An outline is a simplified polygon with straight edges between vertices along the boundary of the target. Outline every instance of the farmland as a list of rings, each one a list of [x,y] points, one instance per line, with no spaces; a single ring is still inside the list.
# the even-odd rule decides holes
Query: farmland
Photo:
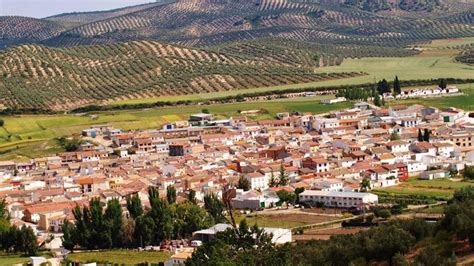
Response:
[[[391,187],[375,190],[387,193],[391,196],[404,197],[414,195],[420,196],[424,196],[430,198],[442,198],[447,199],[451,198],[455,190],[464,187],[469,186],[473,186],[474,182],[468,181],[460,181],[462,180],[453,181],[448,179],[426,180],[419,180],[416,178],[412,178],[407,182],[401,183],[399,186]]]
[[[155,252],[147,251],[139,252],[135,251],[117,250],[113,250],[111,251],[89,252],[81,252],[77,253],[69,254],[67,258],[69,261],[76,262],[84,263],[91,262],[95,262],[125,265],[134,265],[146,263],[158,264],[158,263],[166,261],[170,257],[169,253],[163,252]]]
[[[276,213],[271,215],[267,214],[259,214],[255,215],[247,216],[242,215],[237,217],[237,223],[241,220],[245,219],[250,226],[256,224],[262,227],[287,228],[296,228],[296,227],[314,224],[332,221],[338,219],[337,217],[309,214],[297,214],[293,213],[283,214],[285,213],[278,214]]]
[[[65,110],[90,104],[98,104],[113,100],[121,100],[133,98],[147,98],[157,96],[172,96],[214,92],[312,82],[351,77],[364,75],[360,72],[346,73],[315,73],[309,69],[287,66],[279,62],[270,63],[261,58],[250,59],[199,49],[192,49],[147,41],[139,41],[105,46],[86,46],[60,49],[34,45],[25,45],[10,49],[0,54],[0,101],[7,107],[15,108]]]

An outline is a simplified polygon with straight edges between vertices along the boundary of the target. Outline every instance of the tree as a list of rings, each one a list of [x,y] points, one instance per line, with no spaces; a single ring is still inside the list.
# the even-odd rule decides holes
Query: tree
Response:
[[[379,107],[382,106],[381,98],[379,94],[377,92],[374,97],[374,105]]]
[[[306,190],[305,189],[304,187],[297,187],[294,192],[296,196],[296,202],[299,202],[299,195]]]
[[[269,187],[277,187],[279,185],[279,181],[275,176],[273,169],[271,169],[269,184],[268,183]]]
[[[202,113],[207,114],[209,114],[210,113],[208,109],[202,109]]]
[[[365,192],[371,189],[371,183],[369,179],[365,178],[361,181],[360,186],[360,191],[364,191]]]
[[[192,203],[196,204],[196,191],[195,191],[191,189],[189,191],[188,197],[188,201],[190,201]]]
[[[390,85],[389,84],[386,79],[382,79],[384,80],[379,81],[377,85],[377,90],[381,96],[382,95],[385,93],[390,93],[391,91]]]
[[[393,92],[395,96],[401,94],[401,86],[399,81],[398,76],[396,76],[393,84],[394,89]]]
[[[214,220],[215,223],[220,223],[225,222],[225,217],[223,213],[224,211],[224,206],[223,202],[219,200],[217,196],[213,193],[209,193],[211,194],[206,194],[204,197],[204,207]]]
[[[463,177],[468,180],[473,180],[474,178],[474,166],[471,166],[465,165],[463,173]]]
[[[137,217],[142,215],[143,213],[143,209],[141,200],[138,194],[134,194],[136,195],[129,196],[127,199],[127,209],[131,217],[135,220]]]
[[[280,166],[279,177],[279,186],[284,186],[288,185],[290,181],[289,178],[289,177],[284,167],[283,163],[282,162]]]
[[[174,204],[176,202],[177,196],[175,187],[171,186],[168,186],[167,189],[167,200],[169,204]]]
[[[195,204],[189,202],[185,202],[180,204],[174,205],[174,212],[173,210],[175,220],[174,225],[174,238],[187,238],[191,236],[193,232],[212,226],[212,217],[204,209],[200,207]]]
[[[394,131],[391,133],[390,140],[394,141],[395,140],[400,140],[400,135],[395,131]]]
[[[421,142],[424,140],[423,134],[420,128],[418,130],[418,141]]]
[[[0,127],[3,127],[5,123],[3,119],[0,119]]]
[[[288,247],[285,247],[280,249],[274,246],[271,242],[272,237],[257,226],[249,227],[245,220],[241,220],[239,227],[231,228],[223,232],[218,233],[215,240],[205,244],[197,249],[189,259],[184,263],[188,266],[201,265],[291,265],[292,263]]]
[[[63,247],[68,250],[72,252],[77,243],[76,239],[75,238],[76,234],[76,230],[75,225],[71,223],[70,223],[66,218],[63,223],[62,230],[63,234],[62,239]]]
[[[37,255],[38,251],[37,237],[36,236],[31,227],[23,226],[20,230],[19,238],[17,241],[17,245],[19,246],[19,250],[24,253],[24,254],[29,256],[33,256]]]
[[[237,188],[240,189],[244,189],[242,190],[247,191],[251,189],[251,185],[249,180],[243,176],[240,176],[238,181]]]
[[[281,203],[285,203],[287,208],[289,207],[289,204],[294,204],[297,198],[295,193],[289,192],[285,190],[281,190],[277,192],[277,194],[279,198]]]
[[[134,237],[136,244],[136,246],[144,247],[151,244],[153,240],[154,236],[155,226],[154,222],[152,218],[148,216],[140,216],[135,220]]]
[[[423,141],[428,142],[430,142],[430,135],[431,133],[429,129],[425,128],[424,131],[423,137]]]
[[[110,233],[110,237],[112,242],[112,247],[117,248],[122,247],[122,230],[123,224],[122,213],[122,209],[118,199],[113,199],[108,202],[104,217],[106,225],[105,226]]]
[[[438,88],[445,89],[447,88],[447,83],[446,79],[440,79],[439,82],[438,86],[440,87]]]
[[[1,201],[0,199],[0,219],[9,220],[10,220],[10,216],[8,210],[7,211],[7,206],[6,199],[2,199]]]

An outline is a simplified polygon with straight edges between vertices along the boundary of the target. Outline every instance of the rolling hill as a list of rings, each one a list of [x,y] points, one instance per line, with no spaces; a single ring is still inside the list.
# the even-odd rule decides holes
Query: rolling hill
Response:
[[[107,44],[119,42],[141,40],[155,40],[189,46],[206,47],[237,41],[271,38],[318,43],[368,45],[400,47],[410,43],[438,38],[450,38],[474,35],[474,2],[470,0],[335,0],[164,0],[161,2],[103,12],[73,13],[55,16],[41,20],[42,23],[54,23],[61,26],[60,34],[51,34],[35,42],[50,46],[61,47],[79,45]],[[18,27],[16,31],[19,36],[16,43],[22,43],[20,36],[24,33],[25,37],[23,43],[31,43],[26,29]],[[6,46],[13,43],[0,40],[0,45]]]
[[[298,67],[275,61],[271,62],[261,57],[240,56],[200,49],[193,49],[148,41],[137,41],[125,43],[97,46],[82,46],[67,48],[49,48],[38,45],[24,45],[8,49],[0,54],[0,102],[6,107],[32,109],[65,110],[92,104],[100,104],[113,100],[190,94],[281,85],[342,78],[363,75],[363,73],[350,73],[316,74],[311,69]]]

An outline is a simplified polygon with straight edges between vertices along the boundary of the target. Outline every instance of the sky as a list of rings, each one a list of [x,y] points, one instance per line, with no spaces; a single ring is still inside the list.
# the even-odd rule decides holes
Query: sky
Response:
[[[0,0],[0,16],[12,15],[33,17],[37,18],[41,18],[62,13],[71,12],[80,12],[102,10],[106,10],[128,6],[152,2],[155,0]]]

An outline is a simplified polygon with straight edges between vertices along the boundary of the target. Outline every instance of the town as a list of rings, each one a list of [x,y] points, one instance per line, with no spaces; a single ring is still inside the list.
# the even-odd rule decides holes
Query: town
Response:
[[[60,153],[53,157],[39,158],[26,162],[0,161],[0,198],[5,199],[13,225],[31,227],[42,241],[53,235],[55,239],[49,243],[52,249],[61,249],[61,232],[64,221],[74,222],[73,210],[77,206],[88,206],[91,199],[98,199],[105,207],[111,199],[117,199],[127,216],[127,201],[131,196],[139,197],[144,206],[150,206],[149,187],[155,188],[164,196],[172,187],[178,202],[189,199],[191,193],[198,204],[203,204],[206,196],[212,194],[219,198],[230,191],[233,210],[262,211],[278,208],[283,200],[287,205],[331,208],[353,212],[370,210],[380,204],[378,196],[369,190],[397,186],[413,177],[426,180],[453,177],[474,163],[474,118],[468,112],[453,108],[443,110],[419,105],[380,107],[364,102],[355,102],[352,108],[316,115],[309,113],[279,113],[274,120],[251,121],[244,115],[222,120],[207,112],[191,115],[189,120],[166,124],[161,129],[126,132],[108,125],[98,125],[82,129],[81,136],[64,140],[72,143],[73,151]],[[194,232],[188,241],[208,241],[210,232],[223,231],[228,225],[218,224],[210,229]],[[267,228],[282,237],[275,241],[283,243],[292,242],[292,231],[281,228]],[[192,252],[192,245],[187,243],[188,249],[169,248],[176,254],[172,259],[184,261]],[[282,200],[282,195],[294,194],[297,198]]]

